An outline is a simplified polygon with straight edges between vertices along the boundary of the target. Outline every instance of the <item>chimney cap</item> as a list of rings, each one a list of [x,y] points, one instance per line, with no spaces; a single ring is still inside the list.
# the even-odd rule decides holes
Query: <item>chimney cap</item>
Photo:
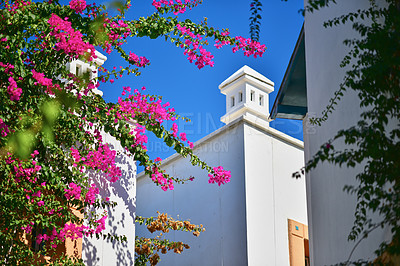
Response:
[[[273,82],[264,76],[253,69],[246,65],[243,66],[243,67],[238,70],[219,85],[219,89],[220,89],[222,94],[229,86],[229,85],[237,81],[239,81],[245,78],[247,78],[254,81],[254,82],[261,83],[268,86],[265,87],[267,87],[274,86],[274,82]],[[265,92],[269,93],[272,91],[267,91]]]

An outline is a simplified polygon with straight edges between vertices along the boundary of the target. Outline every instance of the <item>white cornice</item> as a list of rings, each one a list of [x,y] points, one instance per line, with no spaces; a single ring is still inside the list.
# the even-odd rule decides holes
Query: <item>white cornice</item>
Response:
[[[228,92],[244,82],[248,82],[253,85],[268,93],[272,92],[274,89],[274,82],[273,82],[267,78],[251,68],[245,65],[220,84],[219,88],[223,94],[227,94]]]
[[[221,122],[228,124],[232,121],[233,121],[239,117],[244,115],[247,113],[249,113],[255,116],[259,119],[265,120],[267,123],[268,115],[258,111],[257,110],[250,107],[246,104],[244,104],[240,106],[237,109],[230,112],[226,114],[220,118]]]

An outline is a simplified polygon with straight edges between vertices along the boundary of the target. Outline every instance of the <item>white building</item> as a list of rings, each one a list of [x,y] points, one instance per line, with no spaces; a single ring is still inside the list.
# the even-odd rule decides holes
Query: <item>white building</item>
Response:
[[[215,184],[208,184],[207,172],[191,165],[188,160],[176,154],[163,161],[162,168],[172,175],[180,178],[197,177],[192,183],[174,187],[174,191],[163,192],[151,182],[149,178],[142,173],[137,176],[137,214],[145,217],[156,216],[156,211],[165,212],[175,218],[190,219],[193,224],[203,224],[206,229],[197,239],[189,233],[175,232],[166,234],[166,238],[175,241],[183,241],[192,247],[181,254],[161,255],[161,265],[289,265],[303,265],[308,252],[308,241],[305,184],[304,179],[293,179],[292,174],[304,165],[302,142],[269,127],[268,94],[274,90],[274,83],[248,66],[244,66],[218,86],[226,98],[226,113],[221,119],[226,125],[195,143],[194,152],[211,166],[221,166],[231,171],[231,182],[219,187]],[[138,235],[151,235],[143,225],[135,229]]]
[[[90,182],[95,184],[100,191],[100,196],[104,199],[108,197],[111,202],[118,202],[114,209],[107,208],[107,217],[105,225],[106,229],[102,232],[103,234],[124,235],[127,237],[127,242],[122,243],[101,238],[91,237],[85,237],[81,240],[66,240],[66,253],[69,255],[74,255],[82,258],[85,264],[91,266],[130,265],[134,265],[135,227],[135,213],[136,209],[135,205],[136,191],[136,164],[132,157],[128,157],[125,153],[120,143],[113,137],[103,132],[103,141],[109,145],[111,149],[122,152],[116,156],[117,166],[121,169],[122,175],[118,181],[111,183],[107,180],[104,174],[93,172],[89,173],[90,178]],[[97,58],[94,61],[95,65],[78,60],[73,61],[67,65],[71,73],[78,75],[85,73],[89,73],[91,78],[97,77],[97,67],[102,65],[107,59],[107,57],[96,51]],[[94,93],[102,95],[101,91],[95,89]]]
[[[284,78],[279,92],[271,112],[271,118],[303,119],[304,149],[306,163],[318,151],[321,145],[331,138],[341,129],[346,129],[355,124],[360,118],[361,111],[357,94],[353,91],[348,91],[335,108],[334,112],[330,114],[328,120],[320,126],[313,126],[308,123],[308,116],[321,116],[321,112],[326,108],[329,100],[338,89],[341,82],[343,82],[346,69],[339,68],[340,63],[349,50],[342,42],[346,39],[352,39],[358,36],[350,24],[342,25],[331,28],[323,28],[323,22],[350,12],[369,7],[369,0],[350,1],[341,0],[336,4],[331,4],[327,7],[315,12],[306,14],[304,28],[301,33]],[[356,203],[355,195],[350,195],[342,190],[345,185],[355,184],[355,177],[362,167],[354,169],[342,168],[327,163],[323,163],[306,175],[308,220],[309,224],[310,250],[311,265],[332,265],[347,261],[356,242],[349,242],[347,238],[353,226]],[[390,235],[389,229],[376,230],[360,243],[352,255],[351,260],[356,261],[360,259],[371,259],[375,257],[374,252],[382,241],[387,240]],[[345,149],[344,143],[335,143],[335,150]]]

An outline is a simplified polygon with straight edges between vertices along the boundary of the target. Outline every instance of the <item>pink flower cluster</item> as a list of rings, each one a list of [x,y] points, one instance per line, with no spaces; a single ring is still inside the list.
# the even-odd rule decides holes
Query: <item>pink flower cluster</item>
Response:
[[[45,77],[43,73],[36,72],[33,68],[32,70],[32,72],[33,78],[37,81],[33,84],[35,85],[39,85],[38,84],[46,87],[46,92],[50,94],[54,94],[52,90],[54,88],[60,89],[60,86],[57,84],[53,85],[52,80],[48,78]]]
[[[142,56],[138,56],[132,52],[130,52],[129,57],[129,61],[130,61],[137,66],[142,67],[143,67],[149,63],[149,61],[146,57]]]
[[[172,6],[174,8],[174,12],[172,12],[176,15],[180,13],[184,13],[186,10],[186,5],[191,3],[197,5],[198,0],[183,0],[185,1],[179,0],[175,0],[175,2],[172,0],[153,0],[153,2],[152,4],[157,10],[162,7],[162,5],[168,6]]]
[[[103,26],[108,29],[109,29],[109,33],[107,34],[109,39],[108,41],[105,41],[104,46],[107,53],[110,54],[112,50],[112,44],[116,45],[117,46],[121,46],[124,42],[124,41],[131,33],[131,29],[130,29],[128,24],[126,24],[123,20],[113,21],[112,21],[108,18],[107,17],[104,21]]]
[[[107,215],[104,216],[95,222],[99,223],[98,224],[97,229],[96,227],[95,233],[98,234],[102,231],[105,230],[105,220],[107,217]]]
[[[134,130],[129,133],[135,137],[135,144],[132,144],[132,147],[139,145],[143,148],[141,149],[147,150],[147,147],[143,144],[147,143],[148,139],[148,138],[145,134],[146,130],[145,126],[143,126],[139,124],[137,124],[134,129]]]
[[[75,12],[80,13],[82,13],[83,10],[85,10],[87,5],[85,0],[71,0],[69,3],[71,9],[75,10]]]
[[[81,159],[81,158],[80,154],[78,150],[73,148],[72,146],[70,149],[72,157],[73,157],[75,162],[79,162]],[[72,165],[75,167],[78,165],[76,164]]]
[[[266,45],[261,45],[259,42],[251,40],[250,38],[244,38],[240,36],[236,36],[235,38],[237,41],[236,46],[231,49],[234,53],[241,49],[244,51],[244,55],[248,57],[252,55],[256,58],[258,57],[256,56],[262,56],[266,49]],[[218,49],[225,45],[229,45],[232,43],[228,40],[222,40],[222,41],[217,39],[215,42],[214,46]],[[226,31],[221,33],[222,36],[228,36],[230,32]]]
[[[191,149],[193,149],[194,145],[192,142],[188,141],[187,142],[188,144]]]
[[[179,135],[180,140],[185,141],[187,141],[188,144],[191,149],[193,148],[193,143],[189,141],[188,141],[186,133],[182,132]],[[172,128],[172,135],[176,138],[178,138],[178,125],[175,123],[173,123],[171,130]]]
[[[34,222],[30,222],[29,225],[21,227],[22,231],[23,230],[28,234],[30,234],[32,231],[32,227],[34,224]]]
[[[58,41],[55,48],[57,51],[62,50],[70,56],[77,59],[80,55],[84,55],[88,54],[87,60],[91,61],[96,58],[94,46],[88,43],[83,41],[81,32],[75,30],[71,27],[71,23],[66,20],[62,19],[55,14],[52,14],[48,22],[54,30],[50,34],[55,37]]]
[[[67,199],[75,199],[79,200],[81,196],[81,187],[78,185],[72,182],[69,185],[69,189],[64,189],[65,193],[66,194],[64,194]]]
[[[66,223],[63,228],[58,235],[59,239],[62,240],[66,238],[70,238],[72,240],[78,239],[83,237],[83,234],[88,227],[83,225],[80,225],[80,226],[73,223]]]
[[[97,151],[90,151],[86,157],[85,165],[97,169],[96,168],[106,173],[111,178],[109,182],[116,182],[122,174],[120,169],[116,165],[115,163],[116,151],[110,149],[106,143],[105,145],[100,145]]]
[[[39,84],[46,87],[51,87],[53,84],[51,79],[45,77],[43,73],[36,72],[34,69],[32,71],[33,77],[37,82],[33,83],[36,85]]]
[[[44,205],[44,201],[42,200],[41,199],[42,194],[41,190],[34,192],[31,190],[25,189],[24,187],[24,192],[26,192],[26,196],[25,194],[27,200],[31,202],[29,203],[34,203],[36,199],[37,201],[37,205],[40,207]]]
[[[102,232],[105,228],[105,219],[108,217],[105,215],[97,221],[95,222],[98,224],[95,230],[93,229],[88,228],[90,227],[83,225],[79,225],[81,226],[71,223],[66,223],[63,228],[58,235],[59,240],[63,240],[68,237],[69,238],[73,240],[77,239],[82,238],[85,233],[86,236],[91,235],[93,235],[93,232],[97,234]]]
[[[44,241],[50,241],[52,242],[51,246],[54,248],[58,247],[56,246],[54,239],[55,241],[58,237],[60,240],[64,240],[65,239],[61,236],[61,232],[59,235],[57,232],[55,228],[54,227],[52,233],[48,235],[46,234],[38,234],[36,237],[36,242],[37,244],[41,244]]]
[[[37,244],[41,244],[43,242],[50,241],[52,247],[56,249],[57,245],[55,241],[57,239],[64,242],[67,237],[73,240],[78,239],[83,237],[83,234],[89,227],[82,225],[81,226],[71,223],[66,223],[59,233],[57,231],[54,227],[51,233],[52,234],[39,234],[36,236],[36,240]]]
[[[162,104],[161,99],[158,99],[141,94],[136,88],[133,95],[129,95],[127,99],[118,98],[119,107],[117,113],[116,111],[117,120],[123,118],[127,121],[133,121],[137,115],[142,116],[145,114],[149,115],[149,119],[153,119],[160,124],[166,121],[176,121],[176,117],[172,114],[176,111],[172,108],[167,108],[169,103]],[[137,124],[134,130],[129,133],[135,137],[135,143],[132,147],[139,145],[145,150],[148,148],[143,144],[147,143],[147,137],[145,134],[146,130],[144,126]],[[179,138],[183,141],[187,141],[190,148],[193,148],[193,143],[187,140],[187,137],[185,133],[180,133]],[[174,122],[172,128],[172,135],[176,138],[178,138],[178,125]],[[126,95],[126,92],[131,90],[130,87],[124,87],[123,95]]]
[[[179,133],[181,134],[179,135],[181,140],[183,141],[187,141],[187,138],[186,133],[182,132],[183,133]]]
[[[129,87],[123,87],[123,92],[121,93],[123,97],[124,96],[125,96],[127,92],[130,93],[131,92],[131,88]]]
[[[167,191],[168,189],[172,190],[174,189],[173,180],[171,179],[168,180],[168,179],[164,177],[163,173],[159,171],[158,167],[154,166],[153,167],[153,172],[151,176],[152,181],[156,183],[157,184],[161,185],[161,189],[164,191]]]
[[[13,101],[17,101],[19,100],[22,93],[22,89],[20,88],[18,88],[16,81],[12,78],[14,77],[8,77],[9,85],[7,88],[7,92],[10,96],[10,100]]]
[[[160,123],[160,124],[168,120],[174,121],[176,119],[173,115],[176,109],[172,108],[167,108],[169,105],[169,103],[162,104],[161,99],[157,99],[153,97],[148,97],[147,95],[140,93],[136,88],[133,94],[129,95],[127,100],[120,97],[118,101],[119,106],[116,114],[118,119],[124,118],[126,121],[130,121],[134,120],[136,116],[148,115],[150,119],[152,119]],[[142,90],[146,89],[143,86]]]
[[[225,45],[229,45],[231,44],[229,40],[225,40],[221,41],[217,39],[215,42],[214,46],[218,49],[219,49],[223,46]],[[220,34],[223,36],[228,36],[230,34],[229,31],[225,31]]]
[[[0,67],[3,67],[4,69],[4,73],[11,75],[13,75],[13,74],[12,70],[14,69],[14,65],[13,65],[9,63],[5,64],[1,62],[0,63]]]
[[[4,73],[9,75],[9,76],[8,80],[9,84],[7,87],[7,93],[9,94],[11,102],[12,101],[17,101],[19,100],[22,93],[22,89],[20,88],[18,88],[18,86],[16,82],[13,77],[14,73],[12,72],[14,69],[14,65],[8,63],[6,64],[0,62],[0,67],[4,68]],[[1,40],[3,41],[7,41],[6,37]],[[22,77],[20,77],[19,80],[22,80]]]
[[[10,131],[6,123],[4,123],[4,122],[0,117],[0,134],[2,137],[6,137]]]
[[[17,10],[19,10],[23,11],[23,7],[26,6],[30,5],[33,2],[27,1],[29,2],[26,2],[22,0],[18,1],[14,1],[12,6],[7,2],[9,1],[2,1],[5,2],[5,6],[10,12],[15,13],[16,13]]]
[[[24,167],[21,162],[17,159],[13,159],[10,155],[12,154],[8,153],[9,157],[7,158],[6,159],[6,163],[9,164],[13,164],[14,174],[14,180],[17,182],[21,182],[21,179],[24,178],[28,181],[32,183],[36,183],[37,179],[36,174],[41,170],[41,166],[37,164],[36,160],[32,160],[32,163],[33,167]],[[33,159],[38,153],[36,150],[32,155]]]
[[[55,243],[56,238],[61,241],[65,241],[66,238],[70,238],[72,240],[78,239],[83,237],[83,235],[90,236],[88,235],[98,234],[105,230],[105,219],[108,217],[105,215],[95,222],[97,223],[96,229],[91,229],[90,227],[83,225],[77,225],[73,223],[65,223],[63,228],[61,229],[59,233],[57,231],[54,227],[50,235],[44,234],[37,234],[36,241],[39,245],[43,242],[50,241],[52,247],[55,248],[58,246]],[[25,232],[30,233],[34,224],[32,221],[28,226],[22,228]]]
[[[240,42],[236,46],[231,49],[234,53],[240,49],[244,50],[244,55],[250,57],[248,56],[253,55],[255,59],[258,56],[262,56],[266,49],[266,45],[261,45],[259,42],[251,40],[250,38],[244,38],[240,36],[235,37],[235,39]]]
[[[209,179],[208,183],[216,183],[220,186],[222,184],[224,184],[230,182],[231,172],[226,170],[224,170],[222,166],[218,166],[220,167],[215,167],[213,168],[214,172],[214,174],[210,174],[208,175],[210,179]]]
[[[99,189],[94,185],[96,184],[92,184],[87,193],[85,199],[85,201],[91,204],[95,203],[96,195],[99,194]]]
[[[122,174],[121,170],[116,166],[115,161],[116,151],[110,149],[107,144],[101,144],[96,151],[89,151],[86,157],[81,157],[78,150],[71,147],[71,155],[73,156],[75,163],[74,165],[76,166],[76,163],[80,162],[84,165],[93,169],[97,169],[102,171],[107,174],[108,177],[110,177],[110,182],[116,182]]]
[[[195,65],[200,69],[207,65],[208,65],[211,67],[215,66],[214,65],[214,61],[211,60],[215,57],[212,54],[200,46],[199,45],[200,56],[197,56],[196,59]],[[193,55],[192,51],[189,50],[187,53],[189,58],[193,57]],[[191,62],[192,62],[190,59],[188,60]]]
[[[175,123],[173,123],[172,128],[172,134],[176,139],[177,137],[178,129],[178,125]]]
[[[198,34],[196,35],[184,26],[177,24],[177,29],[184,35],[186,39],[184,44],[181,44],[181,48],[187,47],[184,52],[184,56],[185,55],[189,56],[187,58],[191,64],[195,59],[195,65],[200,69],[207,65],[214,67],[214,62],[212,61],[214,57],[211,53],[207,51],[200,45],[200,40],[203,38]],[[198,50],[198,53],[195,51]],[[197,54],[200,53],[200,55]]]
[[[91,229],[90,227],[82,225],[78,225],[71,223],[66,223],[59,233],[58,233],[54,227],[51,234],[39,234],[36,240],[38,244],[44,241],[50,241],[50,243],[54,248],[56,247],[55,240],[58,239],[63,242],[67,237],[73,240],[84,237],[82,235],[93,235],[94,233],[98,234],[105,229],[105,220],[108,216],[104,216],[96,221],[97,225],[95,229]],[[81,199],[81,187],[75,183],[71,182],[69,185],[69,189],[64,189],[65,193],[65,197],[68,199]],[[93,183],[87,192],[86,196],[85,201],[93,204],[95,200],[96,194],[100,193]],[[30,190],[23,189],[28,193],[32,193],[27,195],[27,199],[33,202],[35,197],[39,199],[37,206],[44,206],[44,201],[40,199],[43,193],[39,190],[34,193]],[[26,233],[30,233],[34,224],[32,221],[30,224],[22,228]],[[47,213],[54,214],[54,208]],[[40,185],[45,187],[45,181]]]

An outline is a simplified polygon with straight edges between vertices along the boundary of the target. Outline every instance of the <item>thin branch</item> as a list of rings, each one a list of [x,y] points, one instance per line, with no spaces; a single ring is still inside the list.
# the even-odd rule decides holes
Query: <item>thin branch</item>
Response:
[[[384,222],[383,220],[382,222],[381,222],[377,224],[368,231],[365,232],[362,238],[359,239],[351,251],[348,258],[345,263],[345,266],[350,265],[350,260],[354,252],[357,247],[361,242],[363,240],[368,237],[369,234],[376,229],[381,226]]]

